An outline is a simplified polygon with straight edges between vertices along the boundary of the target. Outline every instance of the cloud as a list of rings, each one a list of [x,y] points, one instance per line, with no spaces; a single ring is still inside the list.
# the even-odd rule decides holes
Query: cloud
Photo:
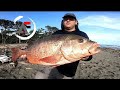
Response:
[[[120,18],[113,18],[101,15],[95,15],[93,16],[89,16],[85,18],[81,19],[78,20],[80,26],[86,25],[93,26],[97,26],[107,28],[118,30],[120,30]]]
[[[112,32],[110,35],[110,33],[108,34],[97,34],[89,33],[89,37],[92,39],[97,40],[107,40],[112,41],[116,40],[120,41],[120,35],[118,34],[117,34],[113,36]]]
[[[92,40],[97,42],[101,44],[114,45],[119,45],[120,47],[120,42],[119,44],[120,40],[120,35],[118,34],[117,34],[113,36],[112,32],[111,34],[97,34],[89,33],[89,38]]]

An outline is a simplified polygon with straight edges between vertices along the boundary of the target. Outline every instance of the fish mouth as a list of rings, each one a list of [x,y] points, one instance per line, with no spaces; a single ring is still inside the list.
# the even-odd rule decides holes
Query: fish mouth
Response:
[[[89,54],[92,55],[99,53],[101,51],[100,46],[101,45],[97,43],[93,43],[92,45],[88,50]]]

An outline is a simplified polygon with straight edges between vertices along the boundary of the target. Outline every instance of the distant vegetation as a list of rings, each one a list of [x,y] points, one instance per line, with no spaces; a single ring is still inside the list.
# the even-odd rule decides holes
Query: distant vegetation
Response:
[[[17,32],[17,34],[21,35],[19,36],[24,36],[22,37],[29,35],[21,31],[19,31],[19,27],[21,26],[23,22],[19,21],[18,23],[17,21],[15,25],[14,22],[9,20],[1,19],[0,20],[0,28],[1,26],[0,35],[0,44],[11,44],[15,43],[13,44],[18,43],[25,43],[30,42],[43,37],[44,36],[50,35],[56,31],[59,30],[57,27],[53,27],[48,25],[44,27],[46,28],[45,29],[41,28],[37,30],[34,36],[30,39],[25,41],[23,40],[19,40],[13,33]],[[32,30],[28,33],[32,33],[33,30]]]

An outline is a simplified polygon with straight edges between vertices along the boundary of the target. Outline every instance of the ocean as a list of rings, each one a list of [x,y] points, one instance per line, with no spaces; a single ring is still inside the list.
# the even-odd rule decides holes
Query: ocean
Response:
[[[116,45],[107,45],[101,44],[100,47],[105,48],[103,47],[107,48],[111,48],[116,50],[120,50],[120,46]]]

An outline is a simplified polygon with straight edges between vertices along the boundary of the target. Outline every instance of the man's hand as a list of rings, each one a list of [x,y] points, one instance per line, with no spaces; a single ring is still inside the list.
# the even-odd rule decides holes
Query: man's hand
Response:
[[[84,57],[80,60],[86,61],[90,61],[92,58],[92,54],[91,56],[85,57]]]
[[[89,57],[84,57],[80,60],[84,60],[83,61],[88,59],[90,57],[88,56]]]

